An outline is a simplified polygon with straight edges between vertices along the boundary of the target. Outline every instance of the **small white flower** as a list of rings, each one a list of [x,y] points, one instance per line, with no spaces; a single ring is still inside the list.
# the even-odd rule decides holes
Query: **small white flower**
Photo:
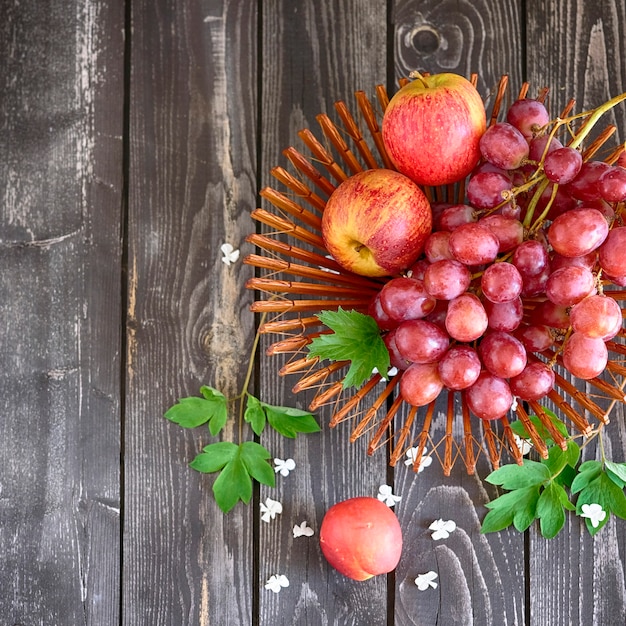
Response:
[[[261,514],[261,520],[267,523],[269,523],[270,520],[275,518],[277,514],[281,514],[283,509],[281,503],[272,499],[268,497],[264,503],[260,503]]]
[[[290,458],[285,460],[279,458],[275,458],[274,461],[275,467],[274,469],[276,473],[279,473],[283,476],[288,476],[291,471],[295,469],[296,465],[294,460]]]
[[[265,589],[271,590],[275,593],[280,593],[281,589],[289,586],[289,581],[286,576],[281,574],[282,575],[272,575],[268,580],[265,585]]]
[[[588,518],[593,526],[593,528],[597,528],[602,521],[606,518],[607,513],[603,509],[601,505],[596,503],[590,504],[582,504],[582,512],[579,517]]]
[[[398,374],[398,369],[395,367],[391,367],[387,372],[386,376],[381,375],[381,379],[382,381],[386,381]],[[375,374],[379,373],[379,372],[378,368],[374,367],[371,374]]]
[[[456,530],[456,523],[452,520],[448,520],[438,519],[431,523],[428,529],[434,531],[432,534],[432,539],[434,540],[445,539],[449,537],[450,533]]]
[[[416,579],[415,578],[415,583],[420,591],[424,591],[431,587],[434,589],[439,585],[435,581],[439,575],[433,571],[426,572],[428,573],[418,575]]]
[[[427,456],[427,448],[425,447],[423,451],[421,459],[418,468],[418,473],[421,473],[424,469],[432,464],[432,457]],[[418,451],[418,447],[411,447],[406,453],[407,458],[405,461],[405,465],[409,466],[414,464]]]
[[[293,534],[294,538],[301,537],[299,536],[304,536],[309,537],[314,535],[314,531],[311,527],[310,528],[305,520],[299,525],[295,525],[293,528]]]
[[[392,487],[386,484],[379,487],[378,499],[383,502],[389,507],[393,507],[395,504],[401,500],[401,496],[394,495],[392,492]]]
[[[239,249],[235,249],[233,245],[229,243],[225,243],[221,245],[220,249],[223,255],[222,262],[229,266],[234,263],[239,259],[240,253]]]
[[[527,439],[522,438],[518,435],[514,433],[513,436],[515,442],[522,455],[528,454],[532,448],[532,443]]]

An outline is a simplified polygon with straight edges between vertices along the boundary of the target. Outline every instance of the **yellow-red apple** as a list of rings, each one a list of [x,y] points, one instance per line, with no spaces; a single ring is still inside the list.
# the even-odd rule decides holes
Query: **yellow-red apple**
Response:
[[[486,116],[482,99],[474,86],[462,76],[451,73],[442,73],[429,76],[420,76],[400,89],[391,99],[384,114],[382,125],[382,138],[389,156],[396,169],[421,185],[442,185],[456,182],[466,177],[476,165],[480,157],[479,141],[486,129]]]
[[[422,252],[425,241],[432,229],[432,214],[429,201],[420,188],[406,176],[389,169],[373,169],[355,174],[339,185],[328,199],[322,218],[322,237],[329,253],[344,268],[354,273],[369,276],[381,276],[398,274],[413,264]]]
[[[396,516],[390,508],[378,499],[370,497],[356,497],[337,503],[329,509],[324,517],[320,530],[320,543],[323,554],[329,563],[342,574],[352,579],[362,581],[377,575],[391,572],[398,564],[402,548],[402,535],[400,525]]]

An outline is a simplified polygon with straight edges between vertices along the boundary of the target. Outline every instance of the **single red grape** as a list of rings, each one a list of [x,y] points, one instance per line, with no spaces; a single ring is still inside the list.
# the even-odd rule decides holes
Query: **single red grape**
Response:
[[[566,184],[574,180],[579,173],[583,163],[583,158],[579,151],[569,147],[563,147],[554,151],[547,155],[544,164],[544,171],[547,178],[552,182],[559,184]]]
[[[605,241],[599,249],[598,256],[598,260],[601,267],[609,276],[616,277],[626,276],[626,226],[622,226],[611,229]]]
[[[471,280],[471,274],[467,266],[455,260],[444,259],[433,263],[427,268],[424,277],[424,284],[425,288],[430,295],[439,300],[450,300],[460,295],[466,291],[470,284]]]
[[[438,367],[436,363],[423,364],[413,363],[404,371],[400,380],[400,393],[403,399],[408,403],[415,406],[425,406],[437,398],[444,387],[438,372]]]
[[[399,370],[405,370],[410,364],[407,360],[403,358],[398,349],[395,342],[395,329],[383,334],[383,340],[389,353],[390,359],[390,365],[397,368]]]
[[[577,266],[571,266],[567,267],[563,267],[553,272],[548,279],[546,286],[546,295],[550,301],[558,305],[571,306],[579,302],[584,298],[595,292],[595,278],[591,271],[583,267]]]
[[[434,309],[436,301],[425,289],[423,282],[417,278],[397,277],[388,281],[383,287],[380,293],[380,303],[383,310],[392,321],[399,323],[407,320],[423,318]]]
[[[528,98],[524,98],[516,101],[510,106],[507,112],[506,120],[520,131],[525,138],[531,138],[550,122],[550,117],[545,105],[537,100]]]
[[[556,150],[563,147],[563,146],[559,139],[555,137],[550,138],[550,135],[542,135],[532,138],[529,142],[529,160],[540,162],[544,156],[544,152],[546,155]]]
[[[592,338],[599,338],[605,341],[615,336],[621,328],[623,320],[621,308],[613,298],[601,295],[592,295],[582,300],[570,309],[570,320],[573,330]]]
[[[402,358],[415,363],[429,363],[438,361],[448,349],[450,338],[447,333],[434,323],[422,319],[404,321],[395,331],[395,345]]]
[[[483,273],[481,280],[481,287],[484,297],[494,303],[499,303],[508,302],[516,299],[521,293],[523,285],[523,280],[521,275],[515,265],[505,262],[500,262],[488,266]]]
[[[483,335],[488,326],[488,321],[487,314],[482,303],[476,295],[469,293],[464,293],[449,302],[446,315],[445,324],[448,334],[454,339],[461,342],[470,342],[474,341]]]
[[[459,225],[475,222],[477,221],[476,212],[472,206],[462,204],[450,206],[444,209],[439,217],[439,223],[438,230],[453,232]]]
[[[482,172],[471,177],[467,186],[467,197],[472,206],[481,209],[490,209],[496,207],[504,201],[503,192],[511,190],[513,185],[511,180],[507,176],[494,172]]]
[[[482,339],[478,349],[478,353],[486,369],[493,374],[502,378],[510,378],[519,374],[525,368],[527,361],[527,354],[522,342],[509,333],[499,331],[495,331],[488,334]]]
[[[569,316],[569,311],[567,306],[555,304],[549,300],[547,300],[537,305],[530,315],[530,319],[533,324],[546,325],[552,328],[560,329],[564,329],[568,328],[570,323]]]
[[[542,362],[534,362],[527,365],[521,373],[510,379],[509,384],[513,394],[523,400],[538,400],[546,396],[554,388],[555,376],[554,371],[546,364]]]
[[[491,262],[495,259],[498,253],[499,245],[498,239],[489,228],[479,223],[463,224],[453,231],[450,237],[449,242],[450,249],[455,259],[466,265],[479,265]]]
[[[573,332],[566,341],[563,351],[563,364],[571,374],[579,378],[586,380],[599,376],[604,370],[608,361],[608,352],[605,342],[599,338],[591,338],[577,332]]]
[[[525,241],[515,248],[512,258],[512,263],[516,266],[523,278],[540,274],[548,266],[549,260],[548,252],[544,245],[535,239],[530,239]]]
[[[596,249],[602,244],[607,237],[609,229],[607,221],[601,212],[593,208],[580,207],[570,210],[557,217],[550,226],[547,232],[548,239],[555,251],[564,256],[571,257],[583,256]]]
[[[428,261],[431,263],[444,259],[454,259],[449,247],[449,243],[450,231],[433,231],[425,241],[424,253]]]
[[[480,374],[481,370],[481,362],[479,356],[472,347],[464,345],[457,345],[450,348],[440,361],[438,367],[440,377],[443,383],[448,389],[457,390],[465,389],[474,383]]]
[[[481,153],[484,159],[497,167],[506,170],[513,170],[519,167],[528,156],[529,152],[529,147],[525,137],[516,127],[507,122],[499,122],[489,127],[482,136],[479,143]]]
[[[465,390],[465,397],[471,411],[479,418],[489,420],[498,419],[504,416],[508,412],[512,405],[513,401],[513,396],[507,381],[484,370],[474,384]]]
[[[383,309],[380,300],[380,291],[370,301],[367,313],[375,320],[379,328],[383,331],[387,331],[395,328],[399,323],[391,319]]]

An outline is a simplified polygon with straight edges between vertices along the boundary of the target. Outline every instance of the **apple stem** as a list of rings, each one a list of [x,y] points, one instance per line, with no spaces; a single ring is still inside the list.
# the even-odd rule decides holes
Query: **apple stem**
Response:
[[[409,78],[420,81],[421,84],[426,88],[430,87],[429,86],[426,81],[424,77],[419,71],[415,70],[414,70],[409,73]]]

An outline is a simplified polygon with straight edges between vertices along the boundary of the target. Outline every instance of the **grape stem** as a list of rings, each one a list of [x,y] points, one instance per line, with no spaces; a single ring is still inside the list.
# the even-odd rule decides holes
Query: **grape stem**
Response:
[[[626,100],[626,92],[612,98],[598,107],[594,109],[563,118],[558,118],[553,122],[554,126],[550,132],[550,139],[547,144],[536,172],[542,171],[543,164],[549,145],[559,128],[577,119],[586,118],[584,125],[567,146],[575,149],[579,147],[602,116],[617,105]],[[529,203],[523,225],[532,233],[536,232],[543,222],[556,196],[557,188],[555,184],[550,198],[543,213],[533,222],[535,209],[542,194],[550,183],[544,173],[538,177],[535,173],[527,183],[514,192],[514,195],[531,187],[539,181],[541,181]]]

